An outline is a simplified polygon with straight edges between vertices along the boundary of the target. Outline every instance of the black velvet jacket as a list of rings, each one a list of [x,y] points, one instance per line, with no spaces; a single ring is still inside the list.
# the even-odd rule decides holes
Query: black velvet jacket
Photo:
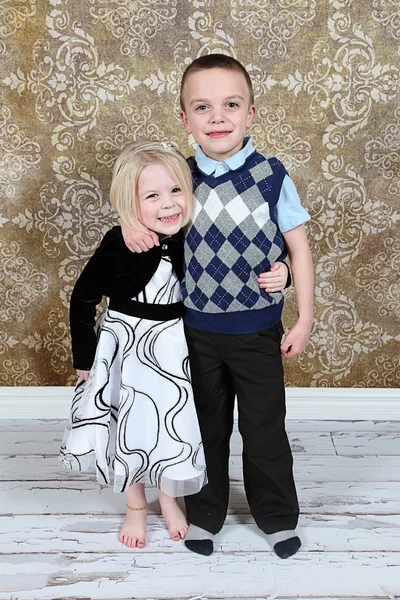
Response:
[[[141,292],[149,282],[158,268],[163,253],[170,255],[174,271],[181,282],[183,278],[183,247],[184,235],[182,231],[161,241],[160,246],[155,246],[149,251],[137,254],[130,251],[125,244],[121,231],[121,227],[117,226],[108,231],[97,249],[86,265],[75,285],[71,296],[70,309],[70,325],[72,342],[73,364],[74,368],[82,370],[91,370],[95,354],[97,340],[94,328],[95,324],[96,306],[101,302],[103,295],[115,301],[128,301]]]

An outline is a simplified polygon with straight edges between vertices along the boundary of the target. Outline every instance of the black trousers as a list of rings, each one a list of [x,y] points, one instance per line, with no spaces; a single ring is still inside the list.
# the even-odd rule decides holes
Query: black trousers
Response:
[[[195,402],[204,446],[209,483],[197,494],[185,497],[188,521],[214,534],[222,528],[227,512],[229,496],[229,444],[233,426],[233,411],[235,394],[238,402],[239,430],[243,440],[243,473],[245,490],[251,513],[259,528],[267,534],[297,527],[299,508],[292,470],[293,460],[284,425],[286,411],[283,369],[280,346],[283,331],[282,324],[278,323],[270,328],[256,333],[236,335],[205,332],[186,326],[185,330],[189,351]]]

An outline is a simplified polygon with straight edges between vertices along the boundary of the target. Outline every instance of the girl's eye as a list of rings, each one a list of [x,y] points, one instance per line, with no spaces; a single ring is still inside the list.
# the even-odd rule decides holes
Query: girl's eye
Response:
[[[175,186],[172,190],[172,193],[179,193],[181,192],[181,188],[178,186],[176,188]]]
[[[155,193],[151,193],[153,194],[149,194],[146,198],[147,199],[155,199],[157,198],[157,194]]]

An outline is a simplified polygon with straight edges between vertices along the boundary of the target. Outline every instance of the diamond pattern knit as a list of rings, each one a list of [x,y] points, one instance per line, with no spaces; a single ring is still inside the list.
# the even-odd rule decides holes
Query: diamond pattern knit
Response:
[[[272,216],[272,209],[277,203],[286,170],[278,159],[253,152],[241,168],[216,178],[205,175],[198,170],[193,159],[189,159],[194,182],[196,202],[194,216],[187,232],[185,246],[185,280],[183,286],[183,298],[187,309],[201,312],[202,316],[231,313],[233,318],[235,313],[252,310],[261,310],[276,305],[282,306],[282,293],[267,294],[258,287],[257,276],[268,269],[275,261],[284,259],[286,255],[285,245],[280,231]]]

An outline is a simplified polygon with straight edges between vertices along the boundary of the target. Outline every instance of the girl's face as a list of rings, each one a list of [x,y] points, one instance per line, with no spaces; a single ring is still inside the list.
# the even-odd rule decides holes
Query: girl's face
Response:
[[[163,165],[155,163],[156,164],[146,166],[141,173],[138,180],[138,196],[140,216],[141,222],[149,229],[157,233],[164,235],[171,235],[178,232],[182,226],[184,215],[186,208],[186,200],[180,187],[174,176]]]

